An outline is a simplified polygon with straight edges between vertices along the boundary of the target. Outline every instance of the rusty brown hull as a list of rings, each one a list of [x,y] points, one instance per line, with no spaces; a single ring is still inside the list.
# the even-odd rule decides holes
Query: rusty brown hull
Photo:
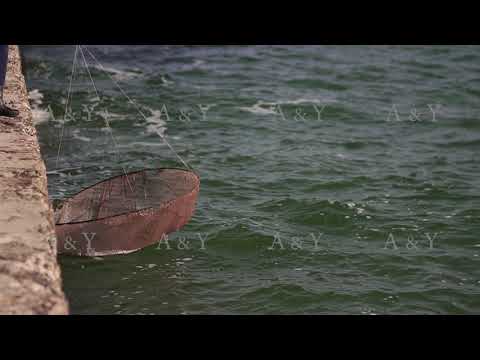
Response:
[[[165,189],[173,194],[154,195],[162,201],[149,208],[125,212],[137,201],[138,194],[145,192],[148,186],[150,191],[153,183],[147,186],[146,176],[140,172],[129,174],[105,181],[74,196],[56,216],[58,220],[56,227],[58,253],[82,256],[103,256],[128,253],[136,251],[158,242],[167,234],[177,231],[187,223],[193,215],[199,191],[199,178],[194,173],[175,169],[158,169],[160,175],[164,178],[161,183],[165,183]],[[81,214],[81,207],[93,206],[95,208],[94,217],[90,208],[88,216]],[[130,188],[134,186],[135,192],[125,191],[126,182]],[[122,199],[122,206],[116,205],[112,207],[111,202],[120,201]],[[64,220],[83,218],[84,221],[69,222]],[[161,178],[156,174],[155,182]]]

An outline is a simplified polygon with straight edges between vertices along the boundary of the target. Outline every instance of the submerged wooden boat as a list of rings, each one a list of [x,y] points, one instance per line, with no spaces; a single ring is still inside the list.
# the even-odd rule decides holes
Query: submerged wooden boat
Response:
[[[55,210],[55,217],[58,253],[82,256],[101,256],[130,253],[158,242],[167,234],[178,230],[190,220],[194,212],[200,186],[200,179],[194,172],[180,169],[154,169],[125,174],[98,183],[82,191],[61,203]]]

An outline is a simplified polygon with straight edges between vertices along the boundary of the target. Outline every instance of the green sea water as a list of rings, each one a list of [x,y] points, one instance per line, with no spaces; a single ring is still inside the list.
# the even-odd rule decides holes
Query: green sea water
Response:
[[[471,314],[480,312],[480,162],[480,46],[99,46],[88,46],[109,73],[105,73],[85,54],[101,98],[97,98],[86,70],[79,61],[72,86],[72,104],[62,137],[61,126],[75,46],[23,46],[26,74],[43,156],[47,165],[50,197],[59,200],[112,175],[144,168],[181,166],[156,132],[160,131],[201,177],[201,191],[196,212],[190,223],[165,241],[130,255],[99,258],[60,257],[65,290],[74,314]],[[111,80],[111,75],[148,117],[143,119]],[[108,117],[118,146],[110,138],[104,119]]]

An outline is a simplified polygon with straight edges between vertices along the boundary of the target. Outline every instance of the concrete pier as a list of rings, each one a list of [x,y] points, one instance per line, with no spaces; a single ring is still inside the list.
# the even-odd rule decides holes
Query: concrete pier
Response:
[[[19,117],[15,119],[0,118],[0,314],[68,314],[68,305],[62,289],[61,275],[56,256],[55,229],[52,210],[48,200],[47,181],[45,166],[41,156],[36,131],[32,122],[32,118],[25,81],[22,72],[18,46],[10,45],[8,70],[4,94],[5,102],[20,111]]]

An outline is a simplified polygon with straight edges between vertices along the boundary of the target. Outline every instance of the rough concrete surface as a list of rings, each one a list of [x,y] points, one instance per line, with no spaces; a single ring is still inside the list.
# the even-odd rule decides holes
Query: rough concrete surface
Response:
[[[19,117],[11,120],[0,116],[0,314],[68,314],[68,305],[62,290],[61,275],[56,257],[55,230],[52,210],[48,200],[47,181],[45,166],[40,153],[36,132],[32,122],[32,117],[25,82],[21,70],[21,64],[18,46],[10,45],[8,70],[4,94],[5,103],[21,111]]]

